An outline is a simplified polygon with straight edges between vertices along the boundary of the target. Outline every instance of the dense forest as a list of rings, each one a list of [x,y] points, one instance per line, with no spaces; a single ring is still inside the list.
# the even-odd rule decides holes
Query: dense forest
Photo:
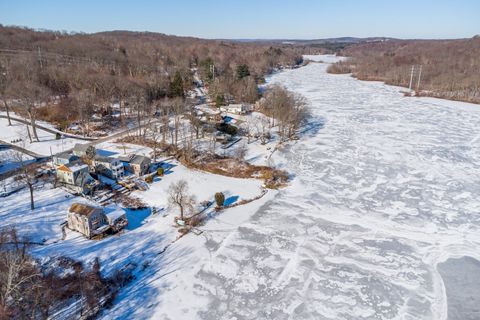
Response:
[[[415,66],[413,77],[412,89],[416,90],[419,95],[423,95],[477,103],[480,103],[480,36],[469,39],[449,40],[401,40],[363,43],[349,46],[341,50],[341,54],[351,58],[346,61],[330,66],[329,73],[352,73],[356,77],[363,80],[380,80],[389,84],[409,87],[412,66]]]
[[[171,36],[157,33],[117,31],[88,34],[74,34],[51,31],[38,31],[25,28],[0,26],[0,97],[5,108],[15,108],[15,101],[22,101],[22,106],[17,106],[17,112],[24,113],[25,117],[50,120],[60,125],[90,117],[97,107],[104,107],[107,116],[112,102],[118,102],[120,107],[131,106],[130,111],[141,105],[151,105],[170,99],[185,98],[186,92],[194,87],[199,80],[206,84],[211,94],[223,101],[253,102],[258,98],[257,84],[262,81],[264,75],[282,66],[292,66],[302,62],[300,47],[255,43],[244,43]]]

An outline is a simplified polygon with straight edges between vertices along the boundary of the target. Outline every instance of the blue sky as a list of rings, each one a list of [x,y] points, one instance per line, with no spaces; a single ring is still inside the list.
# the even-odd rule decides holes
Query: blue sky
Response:
[[[377,0],[252,0],[157,0],[138,0],[134,1],[114,0],[62,0],[0,0],[0,23],[4,25],[16,25],[57,30],[92,32],[114,30],[148,31],[208,38],[283,38],[307,39],[346,36],[385,36],[403,38],[450,38],[471,37],[476,34],[480,34],[480,0],[405,0],[401,1]]]

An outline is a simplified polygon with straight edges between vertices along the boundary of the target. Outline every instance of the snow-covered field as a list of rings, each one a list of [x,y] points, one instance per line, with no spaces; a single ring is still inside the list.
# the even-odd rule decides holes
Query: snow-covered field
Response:
[[[8,125],[8,120],[0,117],[0,140],[10,143],[13,143],[20,147],[27,149],[40,155],[47,156],[68,150],[74,147],[75,143],[86,143],[83,140],[71,138],[64,138],[57,141],[54,134],[45,131],[37,128],[37,132],[40,142],[35,141],[31,144],[28,138],[26,125],[17,121],[13,121],[11,126]],[[55,129],[52,125],[38,120],[38,124],[39,124],[47,128]],[[18,140],[22,141],[14,142]]]
[[[479,183],[480,171],[480,106],[432,99],[405,98],[397,89],[377,82],[362,82],[345,75],[330,75],[325,72],[327,65],[313,63],[303,68],[285,71],[274,75],[268,81],[282,84],[304,95],[310,101],[314,128],[296,144],[274,155],[275,162],[293,173],[296,177],[291,186],[256,203],[227,212],[219,219],[206,225],[205,239],[191,236],[178,242],[167,251],[158,272],[145,276],[138,285],[122,294],[114,307],[105,317],[172,319],[444,319],[447,315],[446,291],[436,265],[451,258],[467,255],[480,260],[480,187]]]

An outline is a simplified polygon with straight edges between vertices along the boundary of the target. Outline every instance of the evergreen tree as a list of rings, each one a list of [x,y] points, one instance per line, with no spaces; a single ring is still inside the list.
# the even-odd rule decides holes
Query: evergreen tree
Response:
[[[236,72],[238,80],[244,78],[248,76],[250,76],[249,68],[248,65],[244,64],[240,64],[242,65],[237,66]]]
[[[182,75],[177,71],[173,79],[170,83],[169,93],[169,97],[184,97],[184,88]]]

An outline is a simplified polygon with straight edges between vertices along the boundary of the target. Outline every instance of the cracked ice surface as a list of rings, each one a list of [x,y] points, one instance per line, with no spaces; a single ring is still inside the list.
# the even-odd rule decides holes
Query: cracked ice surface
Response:
[[[305,96],[310,104],[314,129],[305,133],[305,137],[276,155],[275,162],[296,176],[291,186],[281,191],[224,240],[208,262],[201,266],[195,277],[195,288],[211,302],[197,314],[203,319],[441,319],[447,316],[446,290],[436,265],[450,258],[470,256],[478,260],[480,253],[480,106],[426,98],[407,98],[398,93],[400,89],[375,82],[362,82],[345,75],[330,75],[325,72],[327,64],[313,63],[305,67],[275,74],[267,82],[281,84]]]

